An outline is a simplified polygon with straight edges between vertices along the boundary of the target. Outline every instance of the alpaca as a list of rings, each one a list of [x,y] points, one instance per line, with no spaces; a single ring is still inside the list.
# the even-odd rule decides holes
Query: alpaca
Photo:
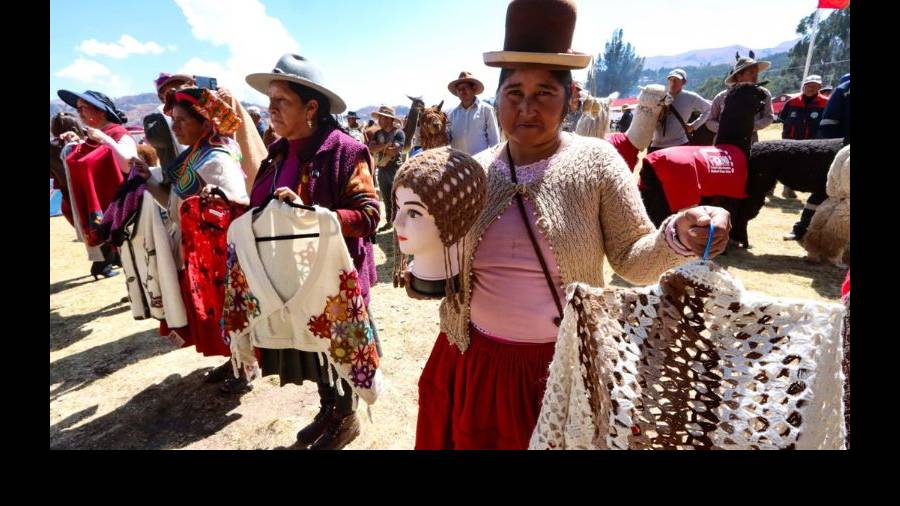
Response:
[[[402,150],[404,159],[409,154],[419,122],[420,116],[425,106],[422,97],[411,97],[406,95],[412,102],[409,111],[402,124],[402,128],[405,135],[405,141]]]
[[[679,210],[701,204],[721,206],[735,215],[746,195],[747,168],[755,115],[762,109],[766,96],[764,89],[759,85],[752,83],[734,85],[726,96],[720,127],[715,146],[679,146],[656,151],[644,157],[639,184],[643,202],[652,221],[659,226],[666,217]]]
[[[827,175],[826,190],[829,197],[816,209],[808,230],[800,243],[808,253],[808,260],[819,262],[824,259],[839,267],[846,268],[842,261],[842,257],[850,239],[850,146],[846,145],[837,153]]]
[[[747,197],[741,204],[737,213],[733,214],[731,238],[743,248],[749,248],[748,223],[757,217],[765,202],[766,194],[779,182],[797,191],[811,193],[800,220],[811,218],[817,206],[827,198],[826,186],[827,174],[836,155],[843,146],[843,139],[817,139],[813,140],[777,140],[755,142],[750,151],[747,187]]]
[[[437,105],[424,109],[419,117],[419,123],[418,127],[419,131],[421,146],[424,150],[445,146],[449,144],[448,123],[448,116],[442,111],[443,101]]]
[[[582,114],[576,126],[575,131],[576,134],[589,137],[606,138],[609,130],[609,111],[611,103],[619,96],[619,92],[614,92],[606,98],[601,98],[589,96],[583,101]]]
[[[650,85],[640,88],[638,103],[634,110],[632,123],[625,133],[617,132],[607,135],[606,139],[615,147],[631,170],[635,170],[638,160],[638,154],[650,146],[657,123],[664,106],[671,103],[672,97],[667,92],[665,87],[661,85]]]

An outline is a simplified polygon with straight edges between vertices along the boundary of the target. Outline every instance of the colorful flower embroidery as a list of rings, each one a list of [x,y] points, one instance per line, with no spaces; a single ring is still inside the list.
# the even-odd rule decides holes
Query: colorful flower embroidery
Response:
[[[362,296],[355,296],[349,301],[348,310],[348,318],[357,322],[362,322],[367,320],[367,314]]]
[[[223,339],[226,343],[230,343],[230,333],[240,333],[249,326],[249,319],[258,317],[261,312],[258,299],[250,291],[246,279],[238,263],[234,244],[229,243],[227,247],[227,253],[225,283],[225,295],[222,315],[220,322],[222,329]]]
[[[327,297],[323,313],[312,317],[307,321],[307,326],[312,334],[323,339],[330,339],[329,348],[330,360],[340,372],[341,376],[350,380],[354,388],[371,389],[380,362],[374,340],[373,332],[364,301],[360,294],[358,274],[353,270],[340,272],[340,290],[337,295]]]
[[[367,345],[370,339],[370,328],[366,323],[360,322],[353,322],[346,324],[346,338],[349,339],[354,346],[363,346]]]
[[[340,364],[346,364],[350,363],[353,350],[348,340],[333,338],[332,340],[330,352],[334,361]]]
[[[340,290],[345,293],[347,298],[352,298],[360,293],[358,275],[356,271],[352,271],[348,273],[340,273]]]
[[[307,325],[312,334],[320,338],[327,339],[331,339],[331,325],[326,315],[323,313],[316,317],[311,317]]]
[[[347,300],[340,294],[333,297],[328,297],[326,302],[325,313],[330,321],[333,322],[347,320]]]
[[[358,367],[354,365],[351,368],[351,372],[350,377],[352,382],[355,386],[368,389],[372,387],[372,381],[375,374],[375,370],[366,365]]]

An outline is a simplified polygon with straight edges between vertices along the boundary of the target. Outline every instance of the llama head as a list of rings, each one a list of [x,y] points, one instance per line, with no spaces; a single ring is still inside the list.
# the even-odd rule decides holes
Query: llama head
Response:
[[[441,110],[443,103],[442,101],[440,104],[424,109],[419,119],[419,124],[420,132],[426,135],[432,136],[445,133],[447,122],[447,115]]]
[[[764,108],[768,95],[765,89],[759,83],[736,83],[726,93],[719,124],[719,129],[715,140],[715,144],[732,144],[741,148],[749,157],[750,144],[756,115]]]

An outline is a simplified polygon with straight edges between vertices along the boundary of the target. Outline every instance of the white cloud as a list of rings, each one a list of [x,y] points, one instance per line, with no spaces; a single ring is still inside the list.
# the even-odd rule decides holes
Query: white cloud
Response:
[[[167,49],[171,52],[172,52],[176,51],[177,47],[176,45],[172,44],[171,44],[167,46]]]
[[[156,42],[150,41],[144,43],[140,42],[130,35],[125,34],[121,36],[118,42],[106,43],[100,42],[95,39],[90,39],[82,42],[77,49],[83,53],[92,56],[105,56],[117,59],[123,59],[132,54],[161,54],[166,50]],[[174,50],[174,46],[169,46],[169,50]]]
[[[262,103],[265,97],[246,85],[245,76],[251,73],[269,71],[281,55],[291,52],[298,53],[300,46],[279,20],[266,14],[265,6],[257,0],[174,0],[185,16],[195,38],[219,46],[225,46],[230,54],[224,63],[204,61],[194,57],[181,68],[196,73],[216,77],[220,84],[231,89],[239,99]]]
[[[112,97],[124,95],[127,91],[127,82],[120,76],[112,72],[110,69],[98,62],[81,58],[77,58],[74,62],[55,73],[56,76],[69,79],[85,85],[99,85],[103,88],[98,90]]]

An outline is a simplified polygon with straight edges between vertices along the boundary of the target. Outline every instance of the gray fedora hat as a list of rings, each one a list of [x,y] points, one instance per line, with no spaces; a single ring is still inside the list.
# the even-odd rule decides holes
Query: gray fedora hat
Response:
[[[339,114],[346,110],[346,105],[343,99],[324,85],[321,70],[313,63],[305,57],[294,54],[285,54],[279,60],[272,71],[268,73],[255,73],[247,76],[246,81],[251,87],[263,94],[267,94],[269,85],[272,81],[279,80],[293,82],[317,91],[326,96],[330,103],[330,114]]]

